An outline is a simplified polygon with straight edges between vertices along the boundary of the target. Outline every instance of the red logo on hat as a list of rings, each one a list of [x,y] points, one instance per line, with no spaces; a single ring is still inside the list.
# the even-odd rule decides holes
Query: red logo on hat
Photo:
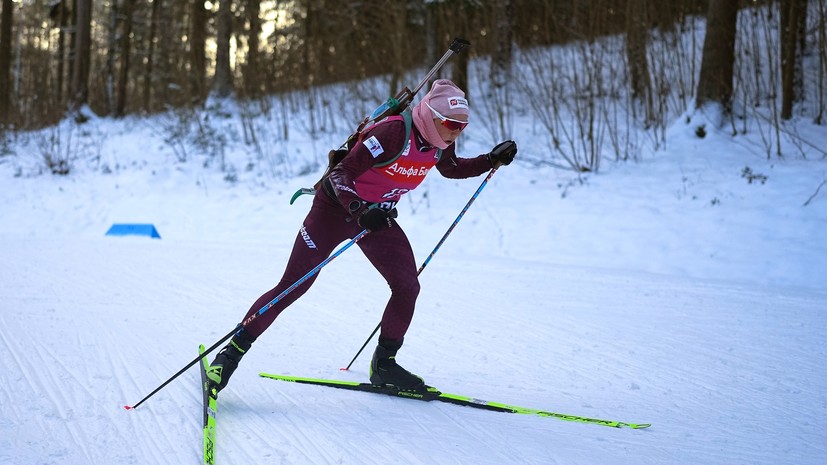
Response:
[[[456,108],[464,109],[468,109],[468,101],[464,98],[460,96],[453,97],[449,97],[448,100],[449,105],[449,109],[458,109]]]

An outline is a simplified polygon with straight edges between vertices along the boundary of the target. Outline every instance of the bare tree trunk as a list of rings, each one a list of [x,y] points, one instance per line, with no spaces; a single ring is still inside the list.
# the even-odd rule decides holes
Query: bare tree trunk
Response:
[[[162,4],[162,0],[153,0],[150,19],[150,29],[149,33],[145,72],[143,83],[143,107],[145,111],[152,111],[152,88],[155,58],[155,49],[156,33]]]
[[[134,8],[136,0],[125,0],[123,13],[124,21],[119,70],[117,90],[117,99],[115,111],[115,117],[124,117],[127,95],[130,61],[131,45],[131,37],[132,32]]]
[[[721,105],[727,114],[731,112],[731,102],[733,86],[734,49],[737,24],[738,0],[710,0],[707,13],[707,29],[703,49],[700,74],[696,96],[696,109],[707,103],[716,103]]]
[[[306,5],[306,12],[305,21],[303,27],[303,45],[301,55],[301,68],[304,79],[299,81],[303,83],[302,88],[308,89],[314,85],[315,80],[316,60],[314,60],[314,34],[316,30],[316,24],[318,20],[317,8],[314,0],[309,0]],[[310,105],[312,109],[313,103],[311,98]],[[313,113],[311,111],[311,118]]]
[[[817,96],[818,94],[817,114],[814,120],[815,124],[821,125],[824,121],[825,99],[825,76],[827,76],[827,21],[825,17],[825,0],[818,0],[818,10],[820,14],[816,33],[818,38],[818,61],[819,65],[817,83]]]
[[[233,81],[232,72],[230,64],[230,42],[232,34],[232,28],[233,14],[231,8],[232,4],[232,0],[220,0],[217,21],[216,54],[216,69],[212,89],[216,96],[223,98],[229,96],[233,90]]]
[[[67,67],[66,72],[66,93],[65,102],[69,106],[74,92],[73,87],[74,72],[77,52],[77,24],[78,0],[63,0],[67,2],[71,1],[72,6],[69,12],[68,22],[69,40],[68,52],[65,58]]]
[[[0,19],[0,123],[4,123],[10,120],[11,106],[11,45],[13,13],[14,4],[12,0],[3,0],[2,5],[2,16]]]
[[[81,107],[88,103],[88,82],[91,64],[91,34],[92,0],[77,0],[76,23],[76,43],[74,73],[73,75],[70,98],[70,111],[74,112],[78,112]]]
[[[492,83],[495,87],[499,88],[505,86],[510,76],[513,52],[514,28],[514,4],[513,0],[496,0],[494,7],[494,18],[496,43],[494,52],[491,63]]]
[[[422,8],[424,11],[426,50],[425,57],[425,63],[434,63],[439,59],[437,43],[438,33],[436,25],[436,14],[435,9],[437,5],[436,3],[426,0],[422,0]],[[430,88],[429,84],[426,89]]]
[[[204,7],[204,2],[201,0],[192,0],[191,21],[191,33],[190,50],[191,70],[190,81],[191,87],[190,91],[192,100],[196,102],[200,102],[204,98],[206,89],[206,73],[207,67],[206,60],[206,31],[208,19],[208,13]]]
[[[801,9],[806,9],[806,5],[799,0],[780,0],[780,16],[781,64],[782,88],[781,119],[788,120],[792,118],[793,103],[798,99],[796,81],[802,79],[795,74],[800,71],[800,55],[799,44],[800,20],[802,15],[807,14]]]
[[[653,109],[650,74],[647,54],[648,18],[646,8],[647,0],[628,0],[626,15],[626,47],[627,63],[630,80],[632,96],[635,103],[643,104],[645,108],[644,115],[647,123],[653,120]]]
[[[493,139],[500,140],[509,137],[512,130],[510,106],[511,108],[510,95],[512,72],[514,32],[514,0],[496,0],[492,6],[494,38],[493,51],[491,59],[489,88],[482,91],[486,94],[482,105],[487,108],[489,116],[492,120],[491,125]]]
[[[183,56],[177,54],[171,43],[176,39],[175,31],[171,24],[173,20],[169,16],[169,11],[175,9],[175,1],[165,1],[158,17],[158,35],[154,63],[154,71],[152,77],[154,81],[153,89],[153,99],[157,101],[156,108],[166,108],[172,106],[173,98],[184,91],[173,86],[175,69],[175,62],[183,61]],[[196,97],[189,95],[176,100],[179,105],[188,105]],[[181,82],[186,83],[188,78],[192,78],[197,71],[190,69],[190,74]]]
[[[261,79],[260,72],[259,33],[261,33],[260,4],[260,0],[248,0],[249,33],[248,38],[247,65],[244,78],[245,86],[248,95],[253,96],[259,95],[261,87],[259,83]]]
[[[105,83],[106,115],[114,115],[115,111],[115,85],[116,63],[118,51],[118,29],[119,19],[121,15],[119,2],[115,1],[110,4],[109,13],[108,36],[105,67],[104,66]]]
[[[808,55],[807,45],[808,43],[807,36],[808,6],[809,0],[798,0],[799,6],[799,11],[798,34],[797,32],[798,41],[796,67],[793,86],[795,95],[794,102],[803,102],[806,96],[805,87],[804,57]]]
[[[469,57],[470,53],[467,52],[458,54],[454,63],[451,80],[461,89],[466,92],[466,97],[470,98],[470,91],[468,79]],[[470,29],[469,24],[476,7],[463,0],[459,7],[461,13],[455,24],[458,31],[458,36],[466,39],[470,39]]]
[[[61,0],[58,6],[59,10],[59,17],[58,21],[59,25],[58,40],[57,60],[55,100],[62,107],[65,103],[64,99],[65,73],[65,64],[67,59],[66,52],[66,31],[68,24],[68,19],[67,6],[68,0]]]
[[[394,96],[403,85],[402,83],[404,71],[404,55],[407,51],[406,36],[405,26],[408,20],[408,14],[406,3],[393,1],[386,5],[387,11],[391,13],[390,30],[388,34],[392,56],[392,67],[389,94]]]

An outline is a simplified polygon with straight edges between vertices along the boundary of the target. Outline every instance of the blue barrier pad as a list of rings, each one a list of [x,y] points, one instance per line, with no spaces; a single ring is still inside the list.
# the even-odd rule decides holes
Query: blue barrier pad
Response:
[[[116,236],[135,235],[146,236],[160,239],[161,237],[153,224],[113,224],[106,233],[106,235]]]

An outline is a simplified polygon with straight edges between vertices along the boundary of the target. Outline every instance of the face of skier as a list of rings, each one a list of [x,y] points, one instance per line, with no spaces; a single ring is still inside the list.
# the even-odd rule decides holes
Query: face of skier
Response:
[[[426,103],[426,104],[431,110],[434,116],[434,123],[439,135],[443,141],[449,144],[454,142],[459,136],[461,132],[468,125],[468,116],[463,114],[443,115]]]
[[[449,144],[454,142],[458,137],[467,124],[467,115],[445,115],[450,118],[449,122],[452,121],[462,122],[466,123],[465,126],[456,125],[452,125],[452,128],[442,124],[442,121],[435,117],[435,123],[438,132],[443,141]]]

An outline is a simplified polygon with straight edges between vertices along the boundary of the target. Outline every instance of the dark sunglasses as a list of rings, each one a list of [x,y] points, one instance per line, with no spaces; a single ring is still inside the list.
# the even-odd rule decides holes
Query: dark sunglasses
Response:
[[[446,117],[440,113],[432,107],[425,101],[426,106],[431,109],[435,116],[441,121],[441,125],[451,131],[459,131],[464,129],[469,123],[466,121],[462,121]]]

